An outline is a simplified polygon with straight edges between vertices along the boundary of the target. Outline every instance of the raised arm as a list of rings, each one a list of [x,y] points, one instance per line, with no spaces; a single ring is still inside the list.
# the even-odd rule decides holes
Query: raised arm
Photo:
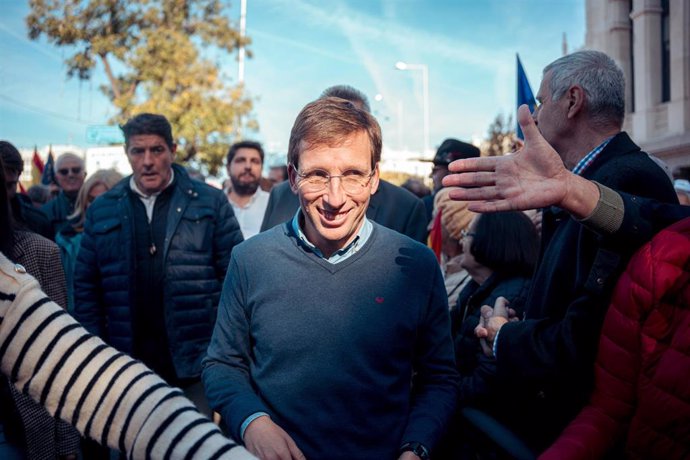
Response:
[[[81,433],[103,444],[126,453],[129,458],[196,458],[251,459],[251,455],[224,437],[218,428],[198,412],[179,390],[169,386],[146,366],[109,346],[85,330],[63,309],[46,297],[35,280],[0,254],[0,353],[2,373],[20,390],[28,394],[47,409],[49,413],[73,425]]]
[[[527,106],[523,105],[518,110],[518,120],[525,136],[524,148],[515,153],[500,157],[481,157],[455,161],[448,166],[452,173],[443,179],[444,186],[456,186],[461,188],[450,193],[451,198],[470,202],[469,209],[476,212],[488,212],[535,209],[554,205],[567,210],[577,218],[588,217],[596,208],[599,198],[599,190],[595,183],[580,177],[568,171],[557,153],[544,139],[536,126]]]

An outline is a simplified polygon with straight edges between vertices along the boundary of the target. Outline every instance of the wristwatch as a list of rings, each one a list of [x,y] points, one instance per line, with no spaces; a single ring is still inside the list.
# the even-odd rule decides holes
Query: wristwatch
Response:
[[[407,442],[401,446],[400,450],[400,454],[409,451],[418,456],[422,460],[429,460],[430,458],[429,452],[427,448],[422,444],[418,442]]]

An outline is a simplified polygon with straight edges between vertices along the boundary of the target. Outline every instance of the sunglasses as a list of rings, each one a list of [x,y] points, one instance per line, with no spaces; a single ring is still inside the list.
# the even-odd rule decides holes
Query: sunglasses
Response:
[[[83,171],[81,167],[73,167],[71,168],[62,168],[58,170],[58,173],[63,176],[67,176],[70,172],[75,175],[79,174]]]
[[[477,234],[473,232],[470,232],[466,229],[462,229],[461,232],[460,238],[461,240],[469,237],[473,237]]]

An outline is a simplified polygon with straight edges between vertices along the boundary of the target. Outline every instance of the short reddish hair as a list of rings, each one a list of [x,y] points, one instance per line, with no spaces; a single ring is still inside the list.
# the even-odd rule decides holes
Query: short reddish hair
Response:
[[[380,160],[382,147],[382,138],[380,126],[374,117],[366,111],[359,109],[350,101],[335,97],[327,97],[318,99],[306,105],[297,117],[291,131],[288,153],[288,163],[297,169],[301,150],[307,146],[314,146],[323,145],[331,147],[341,146],[346,137],[354,133],[365,132],[369,139],[371,147],[371,164],[373,169]]]

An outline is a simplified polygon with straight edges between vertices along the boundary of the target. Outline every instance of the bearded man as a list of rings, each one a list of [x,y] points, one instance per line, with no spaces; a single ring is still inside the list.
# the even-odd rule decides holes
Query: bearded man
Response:
[[[264,191],[259,187],[264,158],[264,152],[260,143],[252,141],[242,141],[232,145],[227,155],[227,170],[231,183],[230,188],[226,193],[240,226],[245,240],[259,233],[268,201],[269,193]]]

